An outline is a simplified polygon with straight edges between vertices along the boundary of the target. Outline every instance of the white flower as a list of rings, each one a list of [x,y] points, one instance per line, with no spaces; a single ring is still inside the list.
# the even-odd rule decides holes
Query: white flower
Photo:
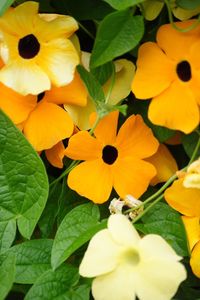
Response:
[[[79,271],[82,276],[89,277],[96,277],[92,284],[92,292],[95,300],[133,300],[137,297],[142,300],[169,300],[176,292],[180,283],[186,279],[186,272],[184,266],[178,261],[181,259],[167,243],[164,239],[157,235],[151,234],[147,235],[141,239],[132,225],[124,215],[118,214],[110,216],[108,220],[108,229],[100,230],[91,240],[81,263]]]

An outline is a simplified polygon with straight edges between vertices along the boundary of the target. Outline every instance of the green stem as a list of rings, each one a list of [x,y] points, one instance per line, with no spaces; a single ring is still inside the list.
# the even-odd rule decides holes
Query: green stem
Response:
[[[173,27],[175,29],[180,32],[188,32],[194,29],[199,25],[200,21],[200,15],[199,15],[197,20],[190,26],[186,28],[181,28],[179,27],[174,23],[172,11],[170,5],[169,0],[164,0],[165,3],[168,11],[168,14],[170,23]]]
[[[97,126],[100,120],[101,119],[99,115],[97,113],[97,117],[93,126],[90,130],[89,132],[91,136],[92,134],[93,136],[93,133]]]
[[[70,172],[80,161],[73,161],[69,166],[62,174],[49,184],[50,187],[54,185],[54,184],[58,182]]]
[[[79,26],[91,39],[95,39],[94,35],[90,32],[89,32],[87,28],[79,22],[78,21]]]
[[[195,148],[192,155],[190,160],[188,166],[194,161],[197,155],[198,151],[200,147],[200,138],[199,138]]]
[[[131,222],[134,223],[135,223],[149,211],[153,206],[161,200],[163,199],[163,195],[163,194],[159,196],[161,197],[159,197],[152,203],[141,213]]]

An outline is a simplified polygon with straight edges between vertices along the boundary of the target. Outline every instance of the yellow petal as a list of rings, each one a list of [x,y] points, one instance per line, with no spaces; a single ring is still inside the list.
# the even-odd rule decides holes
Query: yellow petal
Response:
[[[124,215],[120,214],[114,214],[116,215],[111,215],[108,220],[108,229],[110,233],[113,240],[119,245],[124,246],[128,246],[137,247],[140,237],[139,235],[131,223]]]
[[[91,113],[95,112],[96,110],[94,102],[88,97],[86,106],[82,107],[75,105],[66,105],[65,103],[64,107],[67,111],[71,117],[77,127],[82,130],[87,130],[91,128],[90,117]]]
[[[72,136],[69,140],[68,146],[65,151],[65,155],[75,160],[95,160],[93,159],[101,158],[102,154],[102,148],[103,148],[102,144],[93,137],[86,131],[81,131]]]
[[[115,73],[115,79],[114,86],[108,101],[108,104],[112,105],[116,105],[117,104],[121,101],[128,96],[131,90],[131,85],[134,75],[135,71],[135,67],[133,63],[125,59],[120,59],[115,62],[121,67],[119,71]],[[106,96],[111,86],[111,79],[110,79],[104,84],[103,89]]]
[[[160,144],[157,152],[152,156],[146,159],[146,161],[150,162],[156,168],[157,172],[156,176],[151,180],[151,185],[155,185],[158,183],[165,182],[178,171],[178,167],[176,161],[168,149],[164,144]]]
[[[177,80],[172,83],[170,87],[163,92],[152,100],[149,107],[148,116],[152,123],[157,125],[164,126],[171,129],[183,131],[185,134],[189,133],[197,127],[199,123],[199,111],[198,106],[195,100],[195,98],[189,86],[186,84]]]
[[[103,203],[108,200],[112,189],[112,184],[113,180],[111,175],[109,166],[103,163],[101,159],[97,159],[99,160],[87,161],[82,163],[77,166],[69,173],[67,182],[69,187],[74,190],[79,194],[89,199],[95,203]]]
[[[58,38],[60,39],[55,39],[45,44],[41,50],[39,55],[36,58],[38,63],[41,67],[48,75],[54,85],[59,87],[65,85],[69,83],[73,80],[75,68],[79,62],[79,58],[77,53],[71,41],[64,38]]]
[[[123,157],[128,156],[133,156],[139,158],[145,158],[152,155],[153,154],[157,151],[159,144],[155,137],[154,137],[152,132],[150,128],[147,127],[142,118],[140,115],[132,115],[127,119],[121,127],[119,131],[117,136],[116,145],[119,150],[119,155]]]
[[[160,94],[163,91],[170,86],[171,82],[174,80],[175,72],[174,62],[169,59],[158,46],[156,43],[148,42],[142,45],[139,49],[137,64],[137,69],[132,84],[132,91],[138,99],[145,99],[153,97]]]
[[[116,161],[112,166],[112,171],[114,179],[114,187],[119,196],[123,198],[128,194],[132,195],[136,198],[139,198],[146,190],[151,180],[156,174],[156,170],[153,165],[147,162],[131,157],[123,157],[125,158],[120,158],[116,160]]]
[[[192,252],[190,262],[191,267],[194,274],[199,278],[200,278],[200,242],[198,242],[195,246]]]
[[[182,216],[182,220],[184,224],[186,231],[189,244],[190,251],[191,250],[192,250],[195,245],[200,239],[200,226],[199,221],[200,221],[199,217],[192,217]]]
[[[11,89],[0,83],[0,88],[1,92],[0,97],[0,107],[11,119],[15,124],[17,124],[21,123],[26,120],[30,112],[34,109],[37,104],[37,99],[36,97],[31,95],[23,96],[22,95],[17,93]]]
[[[38,151],[51,148],[60,141],[70,136],[73,132],[73,123],[71,119],[65,111],[60,107],[54,104],[43,101],[41,101],[36,108],[31,114],[25,124],[24,129],[24,133],[27,138],[34,148]]]
[[[84,85],[79,76],[78,72],[75,72],[73,80],[68,84],[62,87],[52,87],[51,90],[46,92],[46,100],[53,103],[60,104],[65,104],[82,106],[86,106],[87,102],[87,97],[88,93]]]
[[[40,67],[35,64],[22,63],[19,61],[15,61],[17,62],[14,62],[4,66],[0,71],[0,81],[7,86],[20,93],[23,95],[32,94],[36,95],[41,93],[46,90],[50,89],[50,82],[48,77],[47,76]]]
[[[172,27],[171,24],[166,24],[162,26],[158,29],[157,36],[157,41],[160,48],[165,52],[168,57],[178,61],[186,60],[185,59],[188,55],[190,47],[192,46],[194,42],[198,41],[199,36],[200,32],[200,26],[196,26],[193,30],[189,30],[188,32],[181,32]],[[188,20],[190,21],[178,22],[175,23],[178,27],[183,28],[187,28],[193,25],[193,23],[197,21],[195,20]]]
[[[169,205],[182,214],[188,216],[195,217],[199,217],[200,215],[200,191],[199,189],[191,188],[185,188],[183,185],[183,178],[178,179],[174,181],[174,182],[171,187],[170,187],[165,191],[164,195],[165,199]]]
[[[91,240],[85,253],[82,261],[80,265],[79,270],[80,275],[87,277],[93,277],[101,275],[109,272],[115,269],[117,265],[117,256],[120,247],[114,242],[109,231],[106,229],[104,229],[95,234]]]
[[[58,142],[56,145],[51,148],[46,150],[45,153],[47,159],[50,163],[52,165],[55,167],[59,168],[63,168],[63,161],[65,148],[62,142]]]
[[[106,144],[112,144],[115,142],[116,138],[118,121],[119,112],[118,111],[114,111],[110,113],[102,119],[100,121],[94,131],[94,133],[98,140],[99,140],[105,143]],[[93,116],[92,119],[92,123],[94,123],[96,116]]]
[[[136,299],[135,286],[135,279],[137,275],[134,271],[133,268],[130,268],[129,265],[123,264],[124,265],[119,265],[115,270],[107,274],[95,278],[92,284],[92,293],[95,300],[134,300]]]

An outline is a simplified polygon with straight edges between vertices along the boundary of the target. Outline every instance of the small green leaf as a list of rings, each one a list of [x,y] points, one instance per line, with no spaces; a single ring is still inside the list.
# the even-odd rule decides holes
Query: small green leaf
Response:
[[[47,270],[51,268],[50,260],[53,241],[48,239],[40,239],[36,240],[27,241],[18,245],[14,246],[8,251],[16,256],[16,271],[15,282],[25,284],[33,284],[38,278],[41,275]]]
[[[185,135],[183,136],[182,141],[183,146],[185,151],[187,155],[191,158],[192,155],[199,139],[199,135],[195,132],[190,133],[192,134]],[[199,149],[197,154],[196,157],[199,157],[200,155],[200,149]]]
[[[67,296],[68,292],[71,288],[71,287],[77,283],[79,278],[78,269],[72,266],[68,265],[61,265],[56,271],[50,270],[46,271],[45,273],[41,275],[25,296],[24,300],[63,300],[68,299]]]
[[[1,0],[0,3],[0,16],[3,15],[6,10],[11,6],[14,1],[15,0]]]
[[[14,125],[8,117],[0,110],[0,192],[1,197],[0,208],[0,221],[6,221],[13,219],[17,220],[18,228],[20,232],[24,237],[29,239],[37,223],[46,203],[48,192],[48,178],[43,164],[37,153],[34,150],[23,135]]]
[[[94,76],[99,82],[102,85],[110,78],[114,69],[114,66],[112,62],[109,62],[105,64],[96,68],[92,69],[91,72]]]
[[[91,203],[80,205],[68,213],[63,220],[57,231],[53,245],[52,252],[51,263],[54,270],[63,262],[76,250],[85,243],[98,231],[105,225],[98,222],[99,218],[99,211],[98,206]]]
[[[4,252],[5,250],[9,249],[13,242],[15,238],[16,232],[16,221],[13,219],[10,220],[2,222],[0,222],[0,252]]]
[[[177,5],[183,8],[184,9],[192,10],[198,8],[196,7],[200,6],[200,0],[176,0]]]
[[[13,254],[9,254],[5,256],[5,258],[0,267],[0,300],[4,300],[7,295],[12,287],[15,275],[15,257]]]
[[[102,88],[100,84],[93,75],[93,74],[87,71],[83,66],[79,65],[77,68],[78,71],[87,89],[89,94],[94,101],[97,101],[102,102],[100,101],[105,101],[105,96]]]
[[[127,8],[133,6],[142,2],[144,2],[144,0],[102,0],[106,2],[111,6],[116,9],[118,10],[122,10]]]
[[[63,300],[89,300],[90,298],[90,287],[87,285],[80,285],[78,288],[72,289],[65,295],[65,299]]]
[[[163,237],[174,249],[178,255],[184,256],[188,256],[187,240],[186,235],[185,229],[179,213],[174,210],[165,203],[157,203],[154,207],[152,211],[146,213],[142,219],[145,224],[136,224],[136,228],[145,234],[154,233],[152,234],[157,234]]]
[[[90,63],[90,67],[93,68],[100,66],[129,51],[135,47],[140,41],[144,33],[144,24],[142,16],[132,16],[129,10],[124,10],[126,11],[121,11],[110,14],[104,18],[99,27],[91,57]]]

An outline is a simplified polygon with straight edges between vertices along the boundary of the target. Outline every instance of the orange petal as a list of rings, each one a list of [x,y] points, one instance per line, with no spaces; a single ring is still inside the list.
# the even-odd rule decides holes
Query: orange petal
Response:
[[[11,119],[15,124],[17,124],[21,123],[26,120],[29,114],[34,108],[35,107],[37,102],[37,98],[36,97],[32,95],[24,96],[7,87],[1,83],[0,84],[0,88],[1,92],[0,97],[0,107]]]
[[[164,126],[168,128],[182,131],[187,134],[189,133],[197,127],[199,123],[199,111],[198,106],[195,100],[195,98],[192,92],[187,84],[176,80],[171,85],[171,86],[162,93],[153,99],[150,104],[148,114],[150,120],[153,124]]]
[[[129,194],[135,197],[135,198],[139,198],[147,189],[151,179],[155,176],[156,170],[153,165],[147,162],[137,159],[129,157],[124,157],[126,158],[117,159],[116,163],[112,164],[112,169],[114,180],[114,187],[119,196],[122,198]]]
[[[95,203],[103,203],[108,200],[112,189],[112,182],[113,182],[109,166],[105,164],[100,159],[96,159],[98,160],[84,162],[74,168],[69,174],[67,182],[70,188],[74,190],[79,194],[89,199]]]
[[[157,171],[157,173],[155,177],[151,180],[151,185],[155,185],[158,183],[165,182],[173,175],[178,171],[178,167],[176,161],[168,149],[164,144],[160,144],[157,152],[152,156],[146,159],[146,161],[151,162],[149,163],[153,164]]]
[[[97,139],[106,144],[112,144],[115,142],[116,138],[117,129],[119,112],[118,111],[114,111],[110,113],[102,119],[101,119],[96,128],[94,131],[94,133],[97,138]],[[94,114],[92,117],[92,124],[96,117]]]
[[[185,56],[186,58],[189,50],[193,43],[197,41],[199,38],[200,30],[200,26],[196,26],[195,29],[191,30],[187,32],[181,32],[173,28],[172,24],[167,24],[160,27],[157,33],[157,40],[158,44],[160,47],[166,54],[169,57],[176,60],[185,60]],[[188,21],[175,23],[178,27],[183,28],[187,28],[193,24],[197,20],[190,20]]]
[[[100,142],[99,142],[86,131],[81,131],[71,137],[69,140],[68,146],[65,151],[65,155],[72,159],[77,160],[93,160],[101,157],[102,155],[102,146]]]
[[[184,215],[194,217],[200,217],[200,190],[195,188],[186,188],[183,186],[183,182],[184,178],[180,178],[180,179],[174,181],[171,187],[170,187],[164,192],[165,199],[170,206]]]
[[[144,99],[151,98],[159,94],[163,91],[168,87],[169,87],[174,78],[175,74],[175,65],[163,52],[157,45],[156,43],[148,42],[140,46],[138,56],[136,73],[133,80],[132,85],[132,91],[138,99]]]
[[[196,276],[200,278],[200,242],[198,242],[195,246],[192,252],[190,262],[191,267],[193,272]]]
[[[189,244],[190,248],[191,251],[195,245],[200,239],[200,230],[199,217],[192,217],[182,216],[182,220],[184,224],[186,231]]]
[[[50,149],[49,149],[45,151],[45,156],[46,154],[47,159],[50,163],[52,165],[55,167],[59,168],[63,168],[63,161],[65,148],[62,142],[58,142],[57,144]]]
[[[71,83],[65,86],[61,87],[52,87],[50,91],[46,91],[46,100],[53,103],[60,104],[69,104],[74,105],[85,106],[87,103],[87,96],[88,94],[86,89],[83,83],[80,78],[79,73],[75,72],[74,78]]]
[[[128,156],[135,156],[141,158],[145,158],[149,156],[150,156],[156,152],[159,145],[158,141],[156,139],[153,135],[151,129],[147,127],[142,118],[140,115],[131,115],[125,122],[121,127],[119,131],[117,136],[116,145],[119,150],[119,154],[123,157]]]
[[[67,112],[63,109],[55,104],[46,102],[45,101],[41,101],[36,108],[31,114],[27,120],[24,127],[24,133],[27,138],[34,148],[38,151],[51,148],[60,141],[70,136],[73,132],[73,128],[74,126],[72,121]]]

